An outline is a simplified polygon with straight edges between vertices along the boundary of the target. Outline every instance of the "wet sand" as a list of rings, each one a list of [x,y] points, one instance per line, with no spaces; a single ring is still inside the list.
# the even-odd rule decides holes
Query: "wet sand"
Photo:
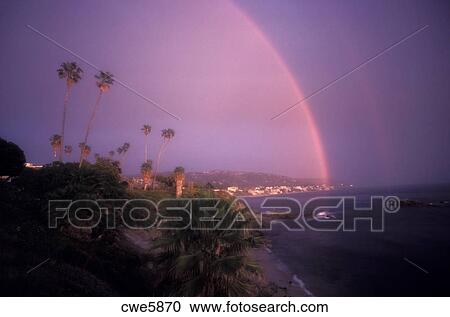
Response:
[[[313,296],[313,294],[304,287],[303,283],[299,278],[294,276],[294,273],[289,270],[287,266],[282,263],[268,248],[257,248],[259,249],[254,249],[250,252],[250,256],[262,267],[263,273],[261,284],[265,289],[268,294],[266,295],[277,296],[284,296],[288,297],[295,296]]]

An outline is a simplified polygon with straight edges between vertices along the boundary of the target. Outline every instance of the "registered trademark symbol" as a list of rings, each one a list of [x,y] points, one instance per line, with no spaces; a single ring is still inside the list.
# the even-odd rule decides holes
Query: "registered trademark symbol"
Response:
[[[400,208],[400,200],[398,197],[394,196],[389,196],[384,199],[384,208],[386,212],[392,213],[396,213]]]

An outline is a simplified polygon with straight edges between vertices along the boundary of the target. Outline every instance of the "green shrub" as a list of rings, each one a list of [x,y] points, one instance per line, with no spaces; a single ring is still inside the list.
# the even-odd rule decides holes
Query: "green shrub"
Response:
[[[77,163],[64,163],[56,162],[37,170],[26,169],[14,183],[18,189],[39,200],[46,204],[51,199],[66,199],[70,200],[83,199],[118,199],[126,197],[126,186],[121,183],[120,174],[120,170],[115,166],[104,162],[101,164],[84,164],[80,169]]]

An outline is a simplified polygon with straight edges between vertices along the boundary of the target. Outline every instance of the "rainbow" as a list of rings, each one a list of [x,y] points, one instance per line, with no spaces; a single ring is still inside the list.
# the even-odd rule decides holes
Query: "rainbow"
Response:
[[[280,54],[267,37],[250,17],[232,1],[230,1],[232,6],[243,19],[251,28],[251,29],[255,34],[269,50],[274,57],[274,58],[284,72],[286,72],[288,79],[298,101],[304,98],[304,96],[295,78]],[[319,169],[321,178],[328,182],[330,178],[327,160],[326,157],[318,126],[308,103],[305,102],[299,107],[303,112],[306,118],[308,124],[308,128],[311,134],[314,148],[318,159]]]

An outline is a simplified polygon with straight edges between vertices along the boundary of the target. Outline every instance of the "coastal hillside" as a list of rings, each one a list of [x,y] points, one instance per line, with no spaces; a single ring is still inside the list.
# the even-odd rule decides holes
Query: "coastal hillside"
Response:
[[[217,188],[222,188],[230,186],[237,186],[241,188],[261,186],[282,186],[311,185],[320,184],[324,182],[320,179],[302,179],[279,175],[259,172],[229,171],[217,170],[211,170],[213,171],[199,172],[186,172],[186,179],[189,183],[191,181],[200,185],[206,185],[208,182]]]

